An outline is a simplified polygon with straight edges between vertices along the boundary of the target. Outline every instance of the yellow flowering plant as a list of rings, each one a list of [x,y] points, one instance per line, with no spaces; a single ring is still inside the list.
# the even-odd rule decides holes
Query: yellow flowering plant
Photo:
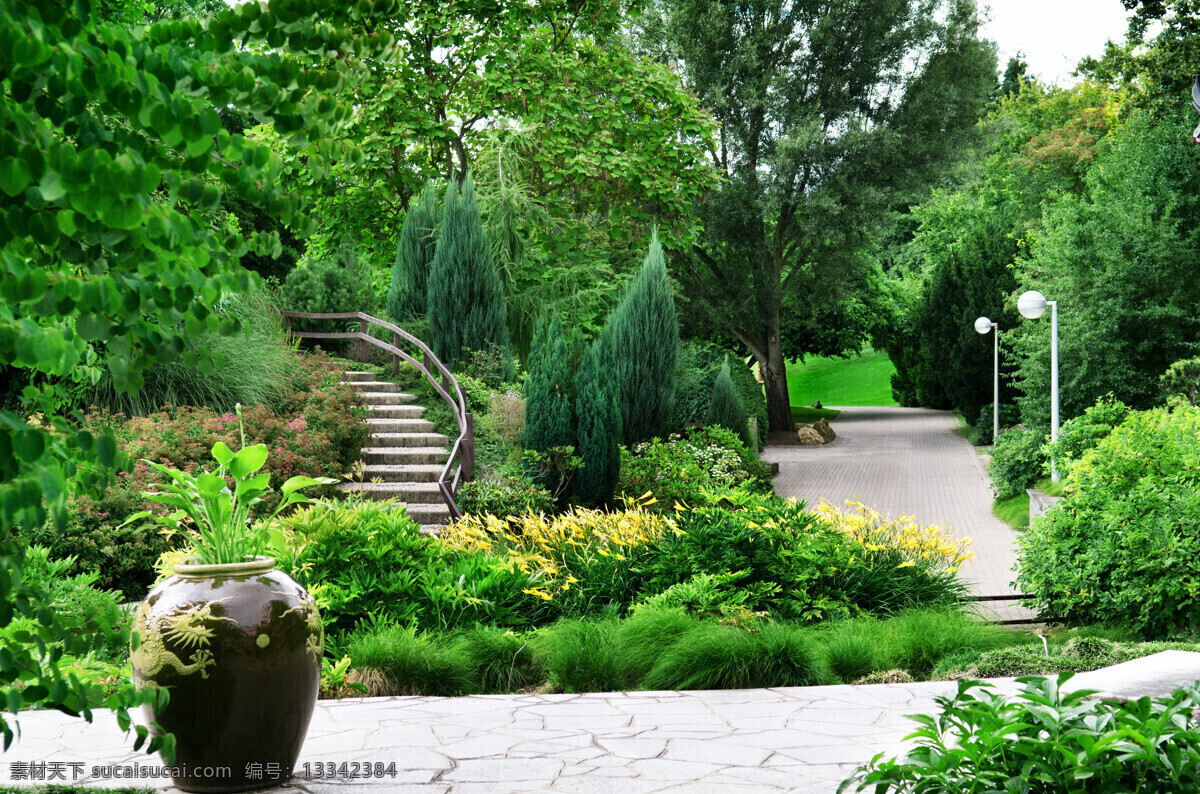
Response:
[[[822,499],[814,512],[822,522],[842,532],[871,552],[898,551],[904,560],[896,567],[909,567],[918,566],[952,574],[957,572],[965,561],[974,557],[969,548],[972,542],[970,538],[956,538],[947,526],[918,524],[913,516],[885,517],[856,497],[845,502],[852,511],[844,511]]]

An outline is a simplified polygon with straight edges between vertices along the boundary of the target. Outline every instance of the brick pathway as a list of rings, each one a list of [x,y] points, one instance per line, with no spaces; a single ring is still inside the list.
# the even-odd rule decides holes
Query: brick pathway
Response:
[[[991,513],[992,498],[988,476],[974,448],[954,432],[956,421],[952,412],[896,407],[849,407],[830,423],[839,437],[823,447],[775,446],[764,449],[763,460],[780,463],[780,472],[774,482],[778,495],[808,500],[813,506],[822,498],[840,506],[854,496],[886,516],[913,515],[923,524],[949,524],[955,535],[972,537],[974,558],[963,566],[962,575],[976,595],[1003,595],[1018,592],[1011,584],[1017,559],[1015,548],[1016,532]]]

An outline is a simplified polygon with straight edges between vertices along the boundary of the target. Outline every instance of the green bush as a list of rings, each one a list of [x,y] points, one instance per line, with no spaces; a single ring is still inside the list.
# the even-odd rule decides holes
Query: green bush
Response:
[[[457,654],[461,656],[473,670],[476,683],[476,691],[484,693],[513,693],[540,684],[544,679],[545,673],[536,661],[529,636],[493,626],[476,626],[452,635],[450,639]]]
[[[672,431],[679,432],[689,425],[706,423],[716,378],[729,351],[712,342],[685,339],[681,344],[676,373],[676,397],[669,424]],[[756,379],[752,369],[739,362],[730,368],[730,374],[737,394],[743,402],[748,418],[757,418],[760,447],[766,443],[768,427],[765,397],[762,386]]]
[[[397,695],[454,696],[478,692],[477,674],[461,646],[447,646],[430,635],[418,633],[415,627],[383,623],[352,634],[347,640],[346,649],[356,668],[368,668],[382,674],[387,681],[382,694]]]
[[[455,496],[456,502],[464,514],[492,515],[503,518],[531,513],[552,513],[555,508],[555,499],[549,491],[522,474],[503,475],[500,479],[484,479],[471,481],[461,484]]]
[[[643,688],[653,690],[743,689],[747,688],[819,685],[832,682],[813,646],[809,634],[800,628],[786,624],[766,623],[752,632],[740,627],[699,622],[695,627],[680,636],[662,655],[641,682]]]
[[[1023,494],[1028,488],[1046,475],[1048,460],[1043,449],[1046,435],[1044,431],[1018,427],[1002,431],[999,439],[993,448],[988,470],[996,500],[1002,500]]]
[[[578,499],[588,505],[605,505],[611,501],[619,478],[620,462],[621,415],[617,400],[618,392],[616,381],[604,371],[601,343],[594,343],[585,354],[575,382],[577,396],[576,409],[578,436],[578,452],[585,465],[575,475],[573,490]]]
[[[1133,413],[1070,470],[1066,483],[1067,496],[1019,538],[1022,559],[1018,580],[1024,592],[1036,593],[1038,610],[1043,617],[1073,623],[1124,624],[1148,639],[1194,630],[1200,623],[1200,595],[1194,583],[1200,575],[1200,467],[1200,407],[1182,406],[1172,410],[1164,409]]]
[[[1086,691],[1062,692],[1068,674],[1057,678],[1023,678],[1024,690],[1011,698],[991,692],[990,685],[961,680],[956,695],[937,698],[939,714],[910,716],[919,726],[913,734],[917,745],[901,758],[887,759],[881,754],[840,785],[838,791],[953,792],[980,794],[995,792],[1086,792],[1093,794],[1194,791],[1200,787],[1200,737],[1195,716],[1200,705],[1200,688],[1188,686],[1166,697],[1117,703],[1088,698]]]
[[[537,661],[546,671],[550,685],[559,691],[572,692],[594,692],[615,691],[621,688],[618,682],[625,681],[617,638],[619,622],[612,618],[602,620],[580,619],[561,620],[534,638],[534,647]]]
[[[747,448],[753,448],[753,441],[750,436],[745,407],[733,384],[727,358],[714,381],[711,401],[705,424],[712,426],[720,426],[735,433]]]
[[[652,493],[662,510],[671,510],[676,501],[691,504],[703,502],[702,493],[706,491],[733,489],[743,485],[755,491],[767,493],[772,491],[770,468],[757,459],[735,434],[721,427],[713,426],[691,431],[687,436],[672,435],[666,440],[655,439],[639,444],[631,450],[622,449],[618,492],[635,498],[647,492]]]
[[[974,426],[976,434],[974,444],[984,446],[994,444],[993,431],[993,404],[989,403],[981,407],[979,418]],[[1016,405],[1008,404],[1001,404],[1000,409],[1000,420],[999,425],[1001,433],[1020,422],[1020,411]]]
[[[376,312],[377,304],[369,262],[358,254],[353,240],[349,237],[342,239],[333,255],[314,259],[307,259],[289,274],[283,283],[283,304],[287,310],[307,313]],[[358,321],[342,321],[293,319],[293,327],[299,330],[328,332],[342,327],[358,329]]]
[[[1161,390],[1169,397],[1177,395],[1187,402],[1192,405],[1200,405],[1200,357],[1178,361],[1171,365],[1161,377],[1159,382]]]
[[[1080,416],[1065,422],[1060,428],[1057,442],[1048,446],[1048,455],[1058,468],[1060,474],[1065,473],[1073,464],[1081,459],[1088,450],[1092,449],[1116,427],[1126,419],[1132,409],[1117,399],[1110,393],[1088,409]]]

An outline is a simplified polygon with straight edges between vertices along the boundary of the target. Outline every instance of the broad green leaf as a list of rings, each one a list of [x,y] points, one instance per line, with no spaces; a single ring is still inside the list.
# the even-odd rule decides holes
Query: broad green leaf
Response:
[[[230,474],[236,479],[241,479],[257,471],[266,463],[268,456],[268,449],[264,443],[241,449],[231,460],[229,464]]]
[[[0,190],[12,198],[21,194],[32,183],[32,176],[29,168],[23,160],[16,156],[11,156],[0,159]]]

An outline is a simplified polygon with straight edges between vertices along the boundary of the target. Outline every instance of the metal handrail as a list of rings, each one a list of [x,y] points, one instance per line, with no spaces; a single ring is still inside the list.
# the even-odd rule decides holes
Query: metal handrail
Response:
[[[359,339],[359,353],[362,361],[366,363],[368,343],[393,354],[393,373],[398,372],[401,358],[418,369],[453,411],[460,433],[453,445],[449,456],[436,482],[453,519],[461,518],[462,514],[454,498],[460,483],[472,478],[474,463],[473,416],[468,412],[465,397],[457,381],[449,370],[424,342],[395,325],[362,312],[328,313],[280,312],[285,324],[285,333],[292,337],[316,339]],[[361,329],[356,332],[319,333],[293,331],[292,318],[313,319],[359,319]],[[368,323],[393,332],[392,345],[367,333]],[[400,349],[396,344],[402,339],[419,349],[422,361],[417,359]],[[439,372],[443,379],[440,385],[432,372]],[[451,476],[451,468],[457,459],[459,464]]]

